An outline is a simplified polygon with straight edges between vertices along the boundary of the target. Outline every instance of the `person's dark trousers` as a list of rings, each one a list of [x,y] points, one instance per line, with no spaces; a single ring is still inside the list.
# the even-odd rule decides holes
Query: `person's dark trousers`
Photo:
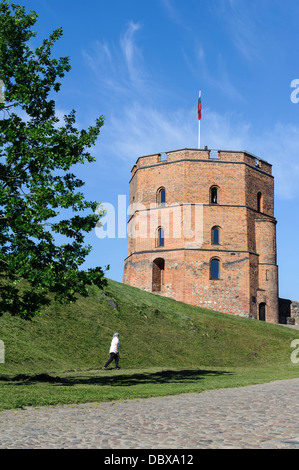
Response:
[[[104,366],[105,368],[108,367],[109,364],[114,360],[115,360],[115,365],[117,369],[118,367],[119,355],[115,353],[110,353],[110,357]]]

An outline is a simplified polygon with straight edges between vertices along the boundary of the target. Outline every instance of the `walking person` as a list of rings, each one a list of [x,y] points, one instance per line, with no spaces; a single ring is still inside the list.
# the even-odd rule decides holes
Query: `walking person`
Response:
[[[121,369],[118,367],[119,357],[119,333],[115,333],[113,336],[109,352],[110,353],[110,357],[102,369],[105,370],[112,361],[115,360],[115,369],[117,370]]]

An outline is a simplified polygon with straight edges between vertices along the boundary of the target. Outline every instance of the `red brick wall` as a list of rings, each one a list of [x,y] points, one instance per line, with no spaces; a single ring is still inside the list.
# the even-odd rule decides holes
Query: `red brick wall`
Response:
[[[274,211],[274,188],[271,165],[243,152],[227,152],[219,151],[217,159],[211,158],[208,150],[185,149],[167,153],[167,161],[161,161],[159,154],[139,158],[133,169],[130,184],[130,204],[135,204],[129,224],[128,247],[128,257],[125,262],[123,282],[152,292],[153,260],[162,257],[165,261],[161,294],[184,302],[209,308],[219,311],[258,318],[259,302],[266,302],[266,321],[278,322],[278,296],[276,254],[276,241]],[[220,279],[210,280],[210,260],[216,256],[220,262]],[[162,187],[166,190],[166,207],[157,205],[157,190]],[[164,247],[157,246],[157,229],[162,226],[165,231]],[[220,239],[217,245],[212,244],[211,231],[216,225],[219,229]],[[217,204],[210,204],[210,186],[217,186]],[[262,195],[262,210],[258,212],[257,195],[260,191]],[[185,211],[185,218],[178,216]]]

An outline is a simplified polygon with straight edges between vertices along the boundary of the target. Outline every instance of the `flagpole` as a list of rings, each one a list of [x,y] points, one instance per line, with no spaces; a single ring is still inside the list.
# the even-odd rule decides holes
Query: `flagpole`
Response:
[[[202,148],[201,147],[200,140],[200,130],[201,114],[201,90],[199,90],[198,105],[198,149]]]

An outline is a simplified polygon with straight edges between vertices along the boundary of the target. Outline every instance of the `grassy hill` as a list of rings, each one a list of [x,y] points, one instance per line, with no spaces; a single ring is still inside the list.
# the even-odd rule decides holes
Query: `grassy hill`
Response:
[[[211,388],[242,385],[299,376],[299,364],[293,364],[290,359],[292,340],[299,337],[299,332],[285,327],[215,312],[181,303],[109,280],[104,292],[92,287],[88,298],[80,298],[77,303],[66,306],[53,304],[41,315],[29,321],[3,314],[0,318],[0,338],[5,343],[5,363],[0,365],[0,382],[2,407],[22,406],[26,404],[38,404],[109,399],[193,391]],[[115,331],[120,332],[120,361],[121,371],[102,371],[101,366],[108,360],[111,337]],[[215,377],[209,380],[199,382],[203,375]],[[43,387],[35,394],[39,381]],[[50,399],[45,399],[47,386]],[[8,395],[13,393],[15,398],[11,401]],[[54,381],[61,384],[54,389]],[[168,384],[168,389],[158,386]],[[147,389],[145,384],[153,385]]]

